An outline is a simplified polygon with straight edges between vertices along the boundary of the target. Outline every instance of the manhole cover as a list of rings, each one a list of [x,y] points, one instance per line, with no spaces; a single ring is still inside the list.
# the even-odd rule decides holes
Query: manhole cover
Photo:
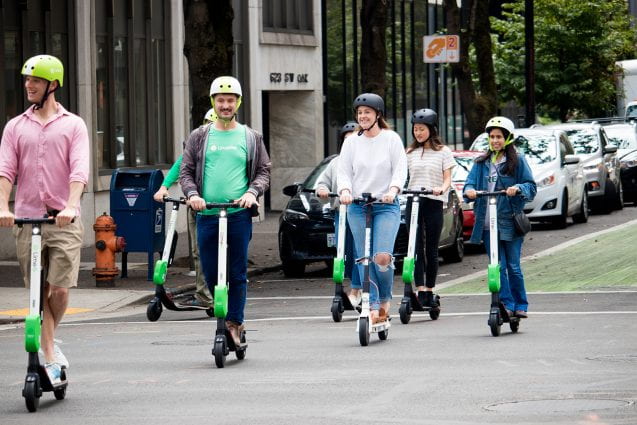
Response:
[[[606,399],[546,399],[544,400],[532,400],[513,402],[499,403],[491,405],[485,407],[486,410],[508,413],[536,414],[574,412],[581,411],[593,411],[625,407],[632,403],[624,400]]]
[[[637,354],[619,354],[617,355],[605,355],[593,357],[587,357],[587,360],[603,361],[616,362],[637,362]]]
[[[173,346],[193,346],[208,345],[212,345],[212,340],[190,340],[188,341],[156,341],[151,343],[152,345]]]

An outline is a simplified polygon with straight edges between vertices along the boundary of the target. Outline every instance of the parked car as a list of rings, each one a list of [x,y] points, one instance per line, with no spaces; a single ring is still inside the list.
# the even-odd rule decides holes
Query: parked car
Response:
[[[282,192],[290,198],[279,219],[279,229],[278,233],[279,253],[285,276],[296,277],[302,275],[307,264],[324,261],[329,264],[336,254],[336,241],[334,235],[334,217],[329,203],[324,203],[312,193],[302,192],[301,189],[315,189],[318,178],[335,155],[326,158],[318,164],[303,182],[285,186]],[[464,255],[463,227],[461,202],[453,187],[448,193],[448,199],[443,209],[443,226],[439,248],[443,260],[447,262],[461,262]],[[405,216],[407,197],[399,195],[401,210],[401,221],[394,248],[394,256],[400,261],[406,254],[408,243],[408,234]]]
[[[554,129],[534,128],[536,129],[516,129],[514,143],[517,149],[523,153],[533,173],[537,186],[537,193],[534,200],[525,204],[524,210],[531,221],[548,221],[560,228],[566,227],[568,217],[572,217],[575,223],[585,223],[588,219],[588,201],[585,176],[579,157],[574,154],[574,149],[565,132],[559,129]],[[483,133],[472,145],[471,149],[485,151],[488,146],[487,134]]]
[[[452,183],[461,199],[463,216],[463,236],[465,243],[470,239],[475,221],[475,217],[473,211],[474,201],[467,203],[462,199],[462,193],[466,179],[474,163],[476,157],[480,156],[483,153],[479,151],[465,151],[455,150],[453,153],[457,166],[453,168],[452,175]]]
[[[609,213],[614,209],[623,209],[623,190],[620,177],[620,164],[616,153],[617,147],[609,143],[607,135],[603,127],[598,122],[580,123],[565,123],[547,126],[538,126],[534,128],[562,130],[566,132],[574,149],[575,154],[579,156],[584,168],[587,184],[587,192],[591,208],[604,213]]]
[[[620,163],[620,175],[622,184],[624,200],[637,202],[637,165],[635,161],[637,154],[637,124],[633,122],[628,124],[617,124],[605,126],[604,128],[609,138],[609,142],[618,147],[617,153]]]

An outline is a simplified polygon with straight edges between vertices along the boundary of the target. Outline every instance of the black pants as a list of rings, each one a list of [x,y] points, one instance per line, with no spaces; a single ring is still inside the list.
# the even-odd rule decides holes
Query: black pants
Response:
[[[419,203],[418,226],[416,237],[415,255],[416,257],[414,274],[414,278],[416,286],[425,286],[429,288],[435,287],[438,270],[438,249],[443,223],[443,201],[435,200],[428,198],[420,198]],[[406,218],[409,224],[409,218],[411,214],[411,202],[409,202],[406,213]]]

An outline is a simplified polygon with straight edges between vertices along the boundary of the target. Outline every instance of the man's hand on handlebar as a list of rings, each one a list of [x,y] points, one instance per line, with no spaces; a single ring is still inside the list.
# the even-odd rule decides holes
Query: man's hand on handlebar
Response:
[[[352,203],[352,196],[349,190],[345,189],[340,192],[340,195],[339,199],[340,203],[344,205],[348,205]]]
[[[14,225],[14,221],[15,217],[13,213],[11,211],[7,210],[0,210],[0,227],[11,227]]]
[[[322,199],[328,199],[330,191],[323,187],[317,189],[316,192],[315,192],[317,196]]]
[[[193,210],[198,211],[202,211],[206,209],[206,201],[197,195],[194,195],[189,197],[188,201],[189,205]]]
[[[245,192],[236,202],[240,207],[245,208],[249,208],[256,204],[257,208],[259,205],[256,199],[256,196],[251,192]]]
[[[57,227],[61,227],[65,226],[69,224],[74,220],[76,216],[76,212],[75,208],[66,207],[56,215],[55,220]]]

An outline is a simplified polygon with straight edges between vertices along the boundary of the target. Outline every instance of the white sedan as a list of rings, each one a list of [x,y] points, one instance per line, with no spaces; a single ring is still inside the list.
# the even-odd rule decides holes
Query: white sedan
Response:
[[[549,221],[559,228],[566,228],[568,216],[572,218],[575,223],[587,223],[589,211],[585,177],[579,157],[574,154],[573,148],[565,132],[560,130],[536,129],[516,129],[514,143],[517,149],[524,154],[533,173],[537,186],[537,193],[535,199],[531,202],[526,204],[524,210],[530,219],[536,221]],[[472,143],[471,150],[487,151],[488,143],[487,134],[483,133]]]

